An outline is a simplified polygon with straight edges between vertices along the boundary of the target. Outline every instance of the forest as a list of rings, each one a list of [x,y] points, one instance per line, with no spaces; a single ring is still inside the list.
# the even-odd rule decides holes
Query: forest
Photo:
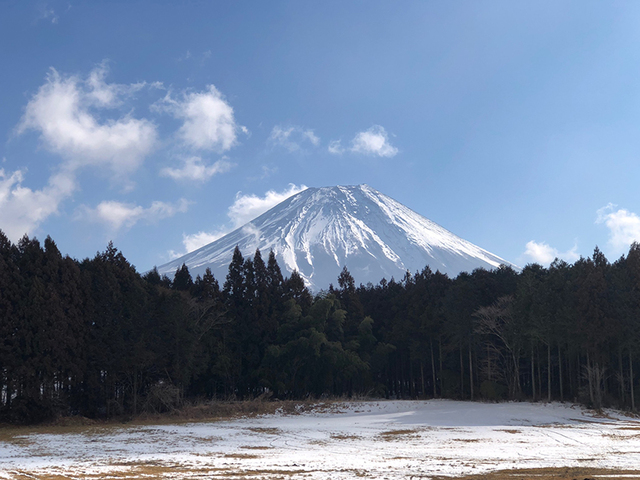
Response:
[[[272,251],[265,260],[259,250],[246,256],[236,248],[225,279],[215,279],[209,271],[193,279],[185,265],[178,269],[172,280],[154,270],[141,275],[111,243],[93,258],[80,261],[61,254],[50,236],[43,243],[25,236],[15,245],[0,231],[0,422],[36,423],[71,414],[105,419],[171,411],[189,403],[220,399],[366,397],[406,399],[443,398],[490,401],[517,400],[578,402],[597,409],[606,405],[635,411],[640,367],[640,246],[634,243],[627,254],[611,264],[597,247],[591,256],[570,264],[557,260],[547,268],[532,263],[519,271],[504,266],[491,271],[480,269],[451,278],[427,268],[398,279],[383,279],[376,285],[357,285],[346,267],[328,288],[312,295],[296,271],[285,279]]]

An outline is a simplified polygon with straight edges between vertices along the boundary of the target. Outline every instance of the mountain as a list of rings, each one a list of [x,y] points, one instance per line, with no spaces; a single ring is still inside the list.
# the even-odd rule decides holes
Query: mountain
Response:
[[[285,200],[245,225],[217,240],[158,268],[159,273],[172,276],[184,262],[194,278],[209,268],[220,282],[224,282],[235,245],[239,246],[244,256],[252,256],[258,247],[266,260],[269,251],[273,250],[285,276],[297,269],[311,289],[316,291],[337,283],[337,277],[345,264],[358,284],[370,282],[376,284],[383,278],[401,280],[407,271],[413,272],[420,271],[428,264],[434,272],[438,270],[451,276],[478,268],[492,269],[509,262],[459,237],[389,197],[366,185],[315,188],[309,188]]]

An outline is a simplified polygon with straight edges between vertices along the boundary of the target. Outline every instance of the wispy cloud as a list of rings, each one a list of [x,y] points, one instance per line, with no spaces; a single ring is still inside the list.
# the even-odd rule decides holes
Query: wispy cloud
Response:
[[[320,139],[314,132],[312,129],[306,129],[300,126],[287,126],[277,125],[274,126],[268,139],[268,144],[286,149],[291,153],[302,151],[305,144],[317,147],[320,143]]]
[[[226,228],[220,229],[222,230],[207,232],[203,231],[193,234],[188,235],[183,233],[183,241],[182,241],[185,251],[180,252],[172,250],[169,251],[169,256],[171,259],[175,259],[211,243],[227,234],[230,231]]]
[[[195,234],[183,234],[183,240],[184,252],[178,252],[171,250],[169,253],[172,259],[178,258],[214,241],[239,227],[247,224],[252,220],[266,211],[290,197],[306,189],[305,185],[297,186],[291,183],[286,189],[281,192],[271,190],[265,193],[263,197],[252,194],[242,195],[239,191],[234,202],[229,208],[227,214],[231,223],[216,228],[211,231],[201,231]],[[248,225],[246,231],[255,235],[257,229],[252,225]]]
[[[50,21],[53,25],[57,24],[59,20],[59,16],[51,6],[45,3],[43,3],[38,6],[38,16],[37,20]]]
[[[62,75],[52,68],[47,76],[44,83],[27,103],[24,114],[14,132],[19,136],[30,130],[37,132],[44,149],[60,156],[61,160],[50,177],[46,186],[37,191],[23,186],[27,171],[22,169],[7,174],[3,169],[0,176],[0,226],[13,241],[25,234],[32,234],[49,216],[58,213],[61,204],[78,189],[76,172],[84,168],[97,168],[107,170],[113,178],[126,185],[130,174],[137,170],[147,156],[156,147],[157,135],[155,124],[145,119],[136,119],[130,113],[117,117],[109,116],[107,112],[122,105],[125,100],[147,85],[143,83],[124,85],[106,82],[107,67],[105,61],[97,66],[85,77],[74,75]]]
[[[616,209],[617,205],[611,203],[600,209],[596,212],[597,216],[596,221],[597,224],[604,224],[609,230],[609,235],[608,244],[611,248],[614,254],[618,255],[626,252],[631,244],[636,241],[640,241],[640,217],[636,214],[625,209]]]
[[[8,174],[4,169],[0,169],[0,226],[10,240],[16,242],[25,234],[31,235],[46,218],[53,214],[57,214],[60,204],[71,195],[76,188],[75,180],[71,172],[63,172],[52,175],[45,187],[40,190],[34,190],[21,186],[26,172],[19,170]]]
[[[220,152],[229,151],[237,142],[237,136],[239,131],[247,133],[246,127],[242,127],[236,123],[233,109],[214,85],[210,85],[204,92],[183,92],[178,99],[174,99],[170,91],[164,99],[155,105],[155,110],[167,111],[176,118],[183,120],[183,124],[178,132],[179,138],[186,147],[198,150],[208,150]]]
[[[340,140],[334,140],[329,143],[328,148],[328,152],[335,155],[339,155],[343,154],[345,150],[342,146]]]
[[[352,142],[350,150],[354,153],[384,157],[393,157],[398,153],[398,149],[392,146],[389,141],[387,131],[381,126],[375,125],[365,131],[357,133]]]
[[[385,157],[389,158],[397,155],[398,149],[392,145],[389,140],[389,136],[384,128],[379,125],[375,125],[365,131],[358,132],[351,141],[350,147],[348,149],[342,146],[341,140],[332,140],[329,144],[327,149],[329,153],[336,155],[340,155],[348,151],[354,154],[359,154],[363,155]]]
[[[180,168],[174,168],[168,167],[164,168],[160,171],[160,175],[172,178],[178,181],[183,181],[183,180],[199,182],[204,182],[210,179],[213,175],[224,173],[230,170],[235,165],[223,159],[215,162],[209,165],[205,163],[201,157],[197,156],[192,156],[183,159],[182,164]]]
[[[526,249],[523,255],[526,262],[537,263],[544,266],[548,266],[550,264],[557,258],[564,260],[571,263],[576,261],[579,257],[577,250],[577,245],[568,251],[562,252],[544,242],[536,242],[532,240],[526,244]]]
[[[189,204],[188,200],[182,199],[174,204],[159,201],[155,201],[147,208],[138,205],[113,201],[103,201],[94,208],[83,206],[79,208],[76,214],[76,219],[80,219],[103,224],[112,232],[116,232],[124,228],[132,228],[137,222],[154,223],[165,218],[173,216],[178,213],[183,213],[187,211]]]
[[[228,215],[231,220],[233,227],[236,228],[247,223],[276,205],[288,198],[306,189],[305,185],[297,186],[291,183],[286,190],[279,192],[270,190],[262,197],[253,194],[243,195],[239,192],[236,196],[234,203],[228,208]]]
[[[65,169],[72,170],[87,166],[96,166],[108,168],[117,179],[122,179],[137,169],[156,145],[157,133],[155,125],[146,119],[135,119],[129,113],[119,118],[102,121],[93,111],[111,108],[119,105],[124,97],[140,89],[144,84],[123,85],[107,84],[104,80],[107,68],[102,64],[92,71],[85,80],[76,76],[62,76],[54,69],[50,70],[45,82],[27,104],[24,114],[16,130],[18,135],[28,130],[34,130],[38,132],[43,145],[47,150],[60,155],[65,159]]]
[[[0,227],[14,240],[25,233],[32,234],[46,218],[58,212],[62,202],[78,190],[78,170],[92,169],[107,173],[117,185],[129,190],[135,186],[130,179],[152,152],[161,146],[156,123],[146,118],[135,118],[130,102],[142,89],[164,89],[161,82],[121,84],[108,81],[108,63],[104,60],[86,75],[65,75],[51,68],[44,82],[28,101],[23,115],[15,129],[15,135],[20,136],[29,131],[37,132],[43,149],[59,156],[60,160],[46,186],[37,191],[23,186],[27,170],[0,171]],[[237,133],[249,131],[235,122],[233,110],[219,91],[211,84],[204,92],[184,91],[174,99],[169,92],[154,106],[156,110],[165,111],[184,122],[171,142],[164,142],[165,147],[187,153],[177,156],[183,160],[180,165],[163,168],[160,174],[177,180],[203,182],[230,169],[233,165],[224,158],[209,164],[191,150],[210,150],[224,152],[237,143]],[[141,221],[152,222],[186,210],[188,204],[182,200],[174,204],[154,201],[148,208],[116,201],[104,201],[94,208],[82,207],[76,211],[76,217],[89,218],[89,214],[114,230],[129,227]]]

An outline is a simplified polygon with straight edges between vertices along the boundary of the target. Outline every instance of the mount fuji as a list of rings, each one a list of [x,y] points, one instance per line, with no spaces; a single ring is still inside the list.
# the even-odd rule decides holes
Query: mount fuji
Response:
[[[272,249],[285,276],[297,270],[311,289],[317,291],[337,282],[337,278],[343,267],[347,267],[357,284],[370,282],[376,284],[383,278],[401,280],[409,272],[421,271],[427,264],[434,272],[438,270],[453,277],[464,271],[471,271],[477,268],[493,269],[509,262],[457,236],[391,198],[366,185],[310,188],[290,197],[248,223],[214,242],[159,267],[158,272],[171,277],[184,262],[194,277],[209,268],[220,283],[224,282],[234,249],[237,245],[245,257],[252,256],[258,248],[265,258]]]

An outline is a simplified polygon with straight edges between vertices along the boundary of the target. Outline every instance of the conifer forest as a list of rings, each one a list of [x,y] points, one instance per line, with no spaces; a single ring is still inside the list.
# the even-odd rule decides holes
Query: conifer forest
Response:
[[[15,245],[0,233],[0,422],[37,423],[65,414],[102,418],[171,411],[186,403],[216,399],[363,397],[411,399],[435,397],[485,401],[518,400],[578,402],[596,408],[607,406],[635,410],[640,393],[640,246],[633,243],[627,255],[610,263],[599,249],[572,264],[557,260],[547,268],[532,263],[519,272],[509,267],[463,273],[453,279],[431,269],[409,273],[402,279],[383,279],[376,285],[358,285],[345,267],[333,286],[312,295],[297,272],[285,279],[273,253],[235,251],[226,278],[215,279],[209,272],[193,279],[185,265],[170,279],[154,270],[141,275],[112,244],[93,258],[80,261],[62,255],[50,236],[42,243],[26,236]]]

